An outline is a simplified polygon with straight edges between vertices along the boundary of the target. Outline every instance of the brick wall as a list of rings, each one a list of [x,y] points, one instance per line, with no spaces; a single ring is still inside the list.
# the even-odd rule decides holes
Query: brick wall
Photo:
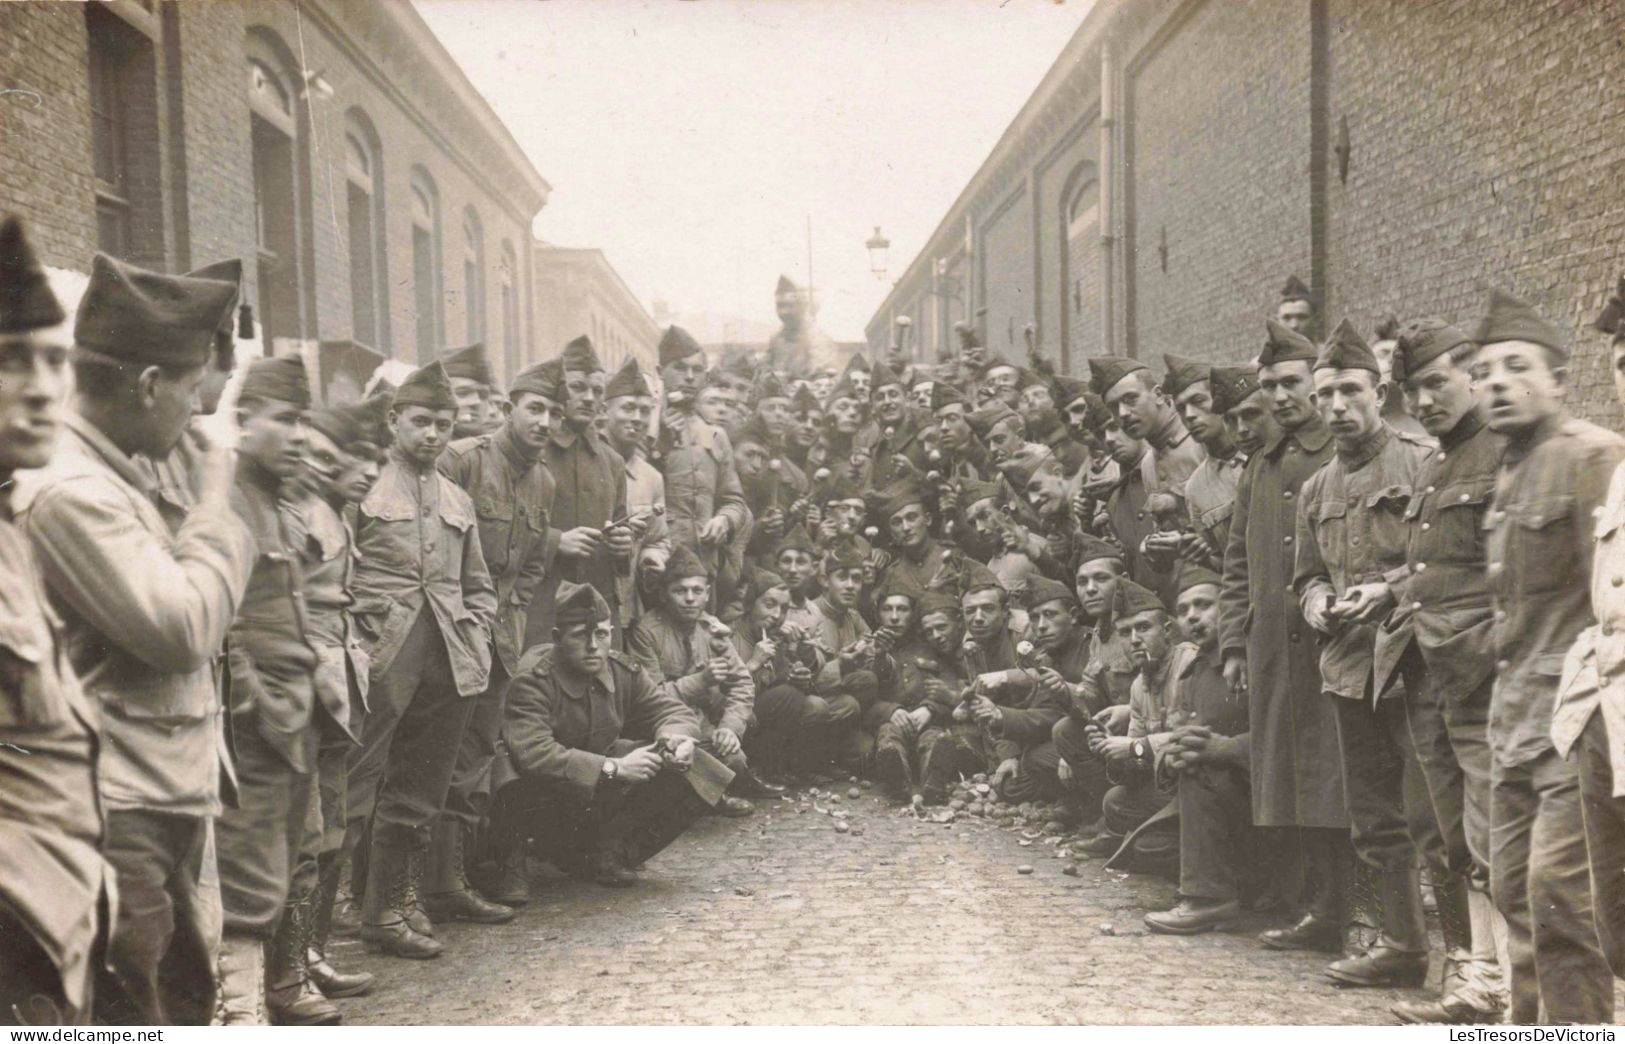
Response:
[[[980,231],[977,302],[986,308],[982,328],[989,350],[1018,363],[1026,357],[1023,327],[1035,319],[1033,298],[1032,203],[1024,185],[1003,200]]]
[[[1470,324],[1478,314],[1487,286],[1500,285],[1537,304],[1551,318],[1576,331],[1575,404],[1583,415],[1618,426],[1602,337],[1586,328],[1625,266],[1625,76],[1619,74],[1625,28],[1625,2],[1499,4],[1460,0],[1421,4],[1405,0],[1330,0],[1331,118],[1348,120],[1351,155],[1347,186],[1329,177],[1329,316],[1349,315],[1366,333],[1383,313],[1432,314]]]

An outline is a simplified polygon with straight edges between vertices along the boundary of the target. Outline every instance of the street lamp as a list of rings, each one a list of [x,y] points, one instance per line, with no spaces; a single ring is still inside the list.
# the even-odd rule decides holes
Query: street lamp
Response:
[[[871,271],[877,279],[884,279],[887,271],[890,240],[883,235],[879,226],[875,226],[873,235],[867,239],[865,245],[869,254]]]

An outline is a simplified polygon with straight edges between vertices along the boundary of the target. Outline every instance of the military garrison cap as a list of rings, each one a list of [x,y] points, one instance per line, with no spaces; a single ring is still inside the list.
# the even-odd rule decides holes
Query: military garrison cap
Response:
[[[295,354],[275,357],[258,359],[251,363],[245,375],[239,395],[240,401],[263,400],[292,404],[304,410],[311,406],[311,390],[306,368],[302,359]]]
[[[703,350],[697,341],[686,331],[675,325],[668,327],[662,336],[658,346],[659,365],[663,367],[695,355],[703,355]]]
[[[1395,382],[1401,382],[1441,356],[1464,344],[1473,344],[1472,340],[1461,330],[1437,318],[1423,317],[1404,324],[1397,333],[1392,366],[1392,377]]]
[[[1221,415],[1236,407],[1259,389],[1257,367],[1249,365],[1213,366],[1209,373],[1209,383],[1212,394],[1214,411]]]
[[[1616,338],[1625,337],[1625,276],[1621,276],[1615,289],[1594,322],[1595,328]]]
[[[398,410],[410,406],[419,406],[434,410],[456,410],[457,404],[449,378],[441,361],[437,360],[414,371],[406,377],[394,394],[393,407]]]
[[[1258,366],[1265,367],[1291,361],[1305,361],[1313,363],[1317,357],[1315,345],[1306,337],[1271,319],[1266,319],[1266,339],[1258,357]]]
[[[1165,392],[1170,396],[1177,396],[1192,385],[1209,380],[1209,370],[1208,365],[1173,354],[1164,354],[1163,358],[1166,372],[1162,385]]]
[[[1481,345],[1510,341],[1523,341],[1541,345],[1567,358],[1569,351],[1566,340],[1558,329],[1542,317],[1527,303],[1497,288],[1492,288],[1483,315],[1475,330],[1473,339]]]
[[[590,373],[601,372],[604,368],[595,350],[591,340],[587,335],[581,335],[569,342],[563,350],[560,359],[563,370],[570,372]]]
[[[593,624],[609,620],[610,612],[607,601],[592,585],[578,584],[568,580],[561,580],[557,591],[555,619],[557,627],[562,628],[569,625],[584,623]]]
[[[1117,581],[1114,591],[1112,609],[1113,620],[1120,621],[1149,610],[1166,610],[1165,606],[1155,593],[1127,577],[1122,577]]]
[[[66,315],[50,287],[45,272],[29,242],[20,219],[14,215],[7,215],[0,222],[0,334],[14,334],[58,325],[65,321]]]
[[[1076,603],[1076,596],[1074,591],[1061,583],[1041,574],[1036,574],[1029,577],[1023,599],[1023,606],[1030,611],[1048,602],[1060,600],[1071,605]]]
[[[607,382],[605,393],[605,400],[628,396],[650,397],[653,393],[638,365],[636,358],[629,356],[624,364]]]
[[[1311,291],[1303,281],[1294,274],[1287,279],[1280,292],[1280,303],[1295,301],[1312,301]]]
[[[167,275],[135,266],[100,253],[94,256],[89,283],[77,313],[73,339],[80,348],[106,358],[140,364],[190,368],[206,363],[216,334],[238,295],[238,285],[220,280]]]
[[[447,352],[442,358],[447,376],[456,379],[472,380],[487,387],[496,387],[497,381],[489,356],[483,343],[479,342]]]
[[[1090,360],[1091,388],[1094,393],[1103,397],[1124,378],[1130,374],[1147,368],[1144,363],[1136,359],[1116,356],[1102,356]]]
[[[1380,377],[1380,366],[1375,355],[1348,319],[1344,318],[1336,326],[1318,354],[1313,369],[1317,371],[1326,369],[1337,370],[1363,369]]]

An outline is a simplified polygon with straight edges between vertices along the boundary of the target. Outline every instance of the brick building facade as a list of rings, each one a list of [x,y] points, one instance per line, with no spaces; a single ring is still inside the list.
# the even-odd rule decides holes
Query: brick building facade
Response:
[[[536,299],[543,304],[538,313],[537,345],[543,358],[556,351],[577,335],[590,335],[605,366],[613,371],[629,356],[635,357],[646,374],[658,369],[656,350],[662,331],[600,250],[593,248],[568,248],[537,242],[534,249]]]
[[[1615,417],[1601,339],[1585,329],[1625,264],[1625,79],[1617,75],[1625,29],[1625,0],[1547,0],[1509,5],[1477,0],[1100,0],[866,328],[872,350],[890,341],[898,315],[912,319],[917,352],[928,357],[952,340],[952,323],[973,316],[993,349],[1019,357],[1029,323],[1044,351],[1071,371],[1105,351],[1156,358],[1163,352],[1235,361],[1255,353],[1278,287],[1294,272],[1312,287],[1323,318],[1348,316],[1367,334],[1386,312],[1471,321],[1492,283],[1524,296],[1575,331],[1577,409],[1593,419]]]
[[[297,342],[353,340],[385,356],[416,364],[443,348],[484,339],[503,374],[511,374],[534,355],[538,322],[531,226],[550,188],[409,3],[356,3],[339,0],[237,0],[227,3],[167,3],[156,0],[114,0],[96,4],[5,3],[0,10],[0,207],[24,215],[46,264],[82,271],[98,248],[150,267],[180,271],[225,257],[245,258],[247,292],[272,352]]]

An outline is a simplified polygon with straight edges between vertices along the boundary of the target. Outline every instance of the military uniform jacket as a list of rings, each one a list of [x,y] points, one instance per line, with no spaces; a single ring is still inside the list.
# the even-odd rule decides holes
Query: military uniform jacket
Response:
[[[1034,683],[1023,687],[1015,686],[1004,688],[989,696],[1001,707],[1001,719],[991,730],[996,757],[1000,760],[1019,758],[1021,754],[1049,740],[1054,726],[1066,712],[1066,699],[1050,695]],[[987,671],[1006,671],[1018,667],[1014,635],[1007,630],[991,648],[985,650],[982,658]]]
[[[1304,484],[1298,503],[1295,586],[1302,606],[1339,598],[1355,585],[1386,581],[1387,575],[1406,564],[1408,524],[1404,521],[1423,460],[1432,448],[1431,440],[1397,432],[1385,424],[1350,457],[1340,450]],[[1376,624],[1348,624],[1334,627],[1332,634],[1321,636],[1320,665],[1323,691],[1348,699],[1377,699],[1404,691],[1373,682],[1377,629]],[[1392,672],[1386,670],[1378,681],[1388,683]]]
[[[522,457],[506,425],[493,433],[453,442],[437,463],[439,470],[466,492],[474,504],[481,547],[490,578],[495,587],[498,608],[493,627],[495,655],[510,676],[516,668],[524,646],[528,609],[556,551],[560,532],[548,526],[555,491],[553,477],[543,463]]]
[[[700,722],[695,711],[674,694],[662,688],[628,656],[611,650],[601,672],[585,681],[567,680],[554,666],[554,646],[534,646],[522,659],[508,692],[503,739],[513,766],[523,777],[548,781],[584,805],[591,804],[609,748],[619,739],[649,742],[664,738],[701,738]]]
[[[1109,496],[1106,508],[1113,534],[1122,548],[1129,576],[1143,586],[1165,596],[1169,593],[1171,577],[1154,569],[1141,550],[1142,541],[1156,529],[1155,520],[1145,507],[1150,493],[1156,490],[1160,481],[1154,452],[1147,448],[1136,465],[1123,469],[1120,483]]]
[[[700,544],[699,532],[712,518],[720,515],[728,520],[730,541],[749,539],[744,532],[750,518],[735,466],[730,442],[726,433],[692,413],[668,416],[663,429],[663,456],[660,469],[664,476],[668,528],[673,542],[693,549],[714,571],[718,563],[717,547]]]
[[[1129,703],[1130,715],[1126,735],[1131,739],[1145,739],[1152,759],[1160,759],[1171,731],[1191,722],[1192,712],[1180,701],[1180,688],[1190,666],[1198,658],[1198,649],[1194,644],[1182,642],[1172,646],[1164,660],[1153,668],[1143,669],[1132,684]]]
[[[635,580],[638,566],[649,555],[669,554],[671,543],[665,516],[648,513],[650,508],[659,504],[664,510],[665,500],[664,478],[640,452],[626,458],[627,478],[626,509],[628,513],[644,515],[649,525],[633,553],[634,569],[617,576],[617,600],[618,622],[624,630],[643,612]]]
[[[1149,438],[1155,479],[1150,492],[1167,492],[1180,497],[1189,478],[1206,458],[1206,453],[1200,443],[1190,436],[1183,423],[1177,416],[1172,416]]]
[[[485,690],[491,662],[491,628],[496,612],[496,598],[482,553],[473,504],[461,488],[433,468],[420,472],[394,449],[377,482],[359,508],[356,541],[361,560],[354,577],[354,620],[367,642],[374,677],[388,672],[420,612],[429,610],[446,645],[459,696],[468,697]]]
[[[871,626],[856,609],[842,610],[834,606],[824,594],[809,601],[806,613],[791,617],[791,621],[805,628],[809,638],[827,654],[828,658],[817,675],[816,688],[821,692],[832,692],[839,684],[846,670],[839,655],[841,651],[871,632]]]
[[[628,653],[660,690],[678,698],[698,712],[704,724],[733,731],[736,736],[743,737],[754,720],[754,686],[742,659],[731,641],[719,643],[722,651],[713,653],[709,627],[719,622],[707,613],[691,628],[677,621],[662,606],[643,616],[628,638]],[[713,684],[701,672],[714,654],[729,659],[737,673],[724,684]]]
[[[311,496],[299,501],[285,520],[303,561],[307,634],[317,654],[315,680],[317,701],[334,723],[359,743],[359,736],[353,726],[353,709],[365,710],[371,663],[350,618],[351,591],[357,559],[352,533],[338,511],[323,498]]]
[[[1528,437],[1509,441],[1486,522],[1489,581],[1495,608],[1493,636],[1498,659],[1490,706],[1490,744],[1493,755],[1502,765],[1521,765],[1552,751],[1551,729],[1555,697],[1565,658],[1578,636],[1595,622],[1590,597],[1596,514],[1603,505],[1612,474],[1625,452],[1625,439],[1588,422],[1560,416],[1543,421]]]
[[[1413,638],[1426,665],[1429,687],[1444,701],[1464,701],[1478,693],[1493,672],[1495,657],[1492,642],[1493,605],[1486,570],[1485,522],[1505,444],[1504,438],[1486,429],[1476,410],[1470,411],[1423,463],[1405,519],[1408,540],[1407,563],[1387,574],[1400,604],[1394,618],[1409,622],[1408,633],[1386,625],[1379,637],[1379,661],[1397,663],[1404,650],[1390,651],[1383,647],[1397,639],[1402,644]]]
[[[63,644],[84,691],[99,706],[103,741],[98,767],[102,799],[109,808],[141,808],[187,815],[219,815],[221,774],[231,777],[213,661],[221,648],[252,569],[255,543],[243,522],[225,505],[195,508],[177,531],[172,531],[151,498],[147,481],[130,458],[84,419],[70,413],[55,453],[47,468],[20,473],[15,502],[57,613],[63,621]]]
[[[255,565],[231,630],[228,652],[232,722],[251,725],[295,772],[311,772],[303,741],[315,703],[316,650],[309,638],[305,614],[303,578],[304,564],[300,551],[282,517],[284,509],[279,500],[279,480],[247,458],[240,458],[231,503],[256,539]]]
[[[1239,480],[1247,460],[1238,452],[1227,458],[1206,457],[1186,481],[1183,493],[1192,530],[1200,536],[1217,560],[1222,557],[1228,538],[1229,527]]]
[[[31,552],[21,532],[13,524],[5,493],[0,489],[0,903],[16,914],[58,970],[65,998],[77,1009],[84,1006],[90,958],[98,936],[98,907],[104,887],[112,897],[114,874],[99,854],[104,822],[97,790],[97,721],[59,644],[55,618],[48,605]]]
[[[1239,483],[1224,562],[1220,604],[1220,647],[1223,653],[1245,652],[1250,680],[1251,777],[1254,817],[1256,825],[1344,828],[1347,823],[1333,705],[1316,697],[1322,690],[1315,635],[1303,620],[1294,586],[1297,500],[1302,486],[1333,454],[1330,432],[1317,415],[1293,432],[1285,432],[1250,459]]]
[[[555,426],[544,449],[542,461],[555,482],[549,525],[548,546],[555,549],[562,534],[579,526],[602,529],[606,522],[624,517],[627,507],[627,480],[624,460],[591,426],[579,432],[561,423]],[[525,640],[527,646],[551,642],[554,596],[561,579],[593,586],[609,603],[614,614],[618,592],[616,563],[606,547],[591,556],[579,558],[555,556],[536,590],[529,610]]]
[[[1596,544],[1590,589],[1592,606],[1597,622],[1583,631],[1568,654],[1556,702],[1550,737],[1560,755],[1567,757],[1594,714],[1601,713],[1608,740],[1614,798],[1625,797],[1625,463],[1614,471],[1606,502],[1596,519]]]
[[[1101,625],[1091,629],[1088,638],[1088,652],[1078,683],[1071,714],[1084,721],[1109,706],[1124,706],[1128,704],[1133,681],[1138,671],[1128,652],[1126,644],[1116,633],[1109,619]]]

